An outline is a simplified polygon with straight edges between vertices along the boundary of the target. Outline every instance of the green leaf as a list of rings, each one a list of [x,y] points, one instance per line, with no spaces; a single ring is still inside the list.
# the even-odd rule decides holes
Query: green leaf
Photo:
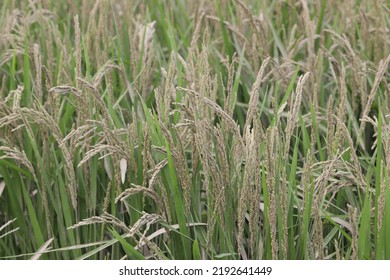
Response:
[[[195,240],[193,243],[193,259],[196,260],[201,260],[201,256],[200,251],[198,240]]]
[[[365,200],[364,205],[360,218],[360,225],[358,241],[358,255],[359,259],[363,259],[367,260],[371,259],[371,247],[370,240],[371,228],[370,230],[371,222],[371,198],[369,194],[367,194]]]
[[[119,241],[127,255],[129,259],[144,260],[145,260],[145,257],[140,253],[130,244],[118,233],[112,228],[110,231],[118,241]]]

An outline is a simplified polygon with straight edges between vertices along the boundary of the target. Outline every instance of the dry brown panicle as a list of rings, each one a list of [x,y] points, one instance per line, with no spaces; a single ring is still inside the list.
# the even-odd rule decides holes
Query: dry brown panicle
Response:
[[[17,220],[17,218],[10,220],[4,224],[0,226],[0,231],[1,235],[0,234],[0,239],[1,239],[19,230],[19,227],[15,228],[4,233],[1,233],[1,232],[2,231],[11,224]]]
[[[177,89],[189,94],[189,95],[200,98],[200,101],[207,105],[209,107],[219,115],[226,123],[230,131],[235,135],[237,140],[239,141],[242,152],[244,149],[244,143],[240,133],[239,127],[233,119],[217,104],[206,97],[201,97],[201,94],[193,90],[187,89],[188,88],[177,87]]]
[[[103,119],[107,121],[111,124],[115,124],[110,114],[109,113],[107,108],[98,90],[94,85],[87,81],[79,77],[77,79],[81,84],[83,86],[87,89],[89,89],[92,93],[93,100],[95,101],[95,106],[100,108],[103,116]],[[87,95],[83,94],[84,98],[87,98]],[[85,103],[80,103],[83,104]]]
[[[144,188],[145,187],[147,186],[148,178],[149,163],[150,151],[151,140],[149,128],[146,126],[144,126],[143,129],[143,137],[142,152],[142,156],[143,180],[142,184]]]
[[[269,194],[269,198],[270,208],[268,212],[268,218],[270,225],[271,239],[271,243],[272,259],[277,260],[279,257],[279,244],[277,238],[277,225],[278,221],[277,216],[277,212],[279,205],[277,194],[277,188],[278,180],[276,180],[277,176],[277,161],[278,163],[280,145],[279,138],[279,131],[277,126],[270,126],[267,130],[266,136],[268,144],[266,148],[265,161],[266,171],[266,183],[268,188]]]
[[[365,186],[365,177],[363,174],[359,160],[357,156],[353,141],[347,128],[345,125],[337,116],[333,115],[333,117],[336,121],[339,130],[341,135],[342,135],[344,140],[347,140],[348,144],[348,148],[350,149],[353,162],[355,169],[355,170],[357,174],[355,175],[360,186],[363,187]]]
[[[375,78],[374,82],[369,95],[368,98],[367,102],[365,106],[362,114],[362,118],[368,117],[368,115],[371,109],[371,107],[374,101],[376,93],[378,89],[379,85],[383,78],[387,70],[388,66],[390,62],[390,54],[385,60],[381,60],[379,63],[378,69]],[[359,132],[359,137],[361,136],[366,124],[365,122],[361,122]]]
[[[328,101],[327,112],[327,157],[331,159],[334,155],[333,156],[334,151],[333,149],[334,145],[335,125],[335,120],[333,116],[333,98],[331,95]]]
[[[323,200],[326,194],[326,183],[331,176],[331,172],[335,164],[339,157],[340,156],[336,156],[333,160],[328,161],[328,162],[320,176],[315,180],[313,202],[311,211],[313,215],[314,221],[313,246],[314,246],[315,258],[320,260],[324,258],[324,251],[323,244],[324,240],[323,236],[322,213],[322,208]]]
[[[168,164],[168,160],[164,159],[154,166],[155,167],[147,172],[152,174],[150,178],[148,185],[149,188],[155,190],[156,192],[160,191],[165,211],[163,214],[163,216],[168,222],[170,224],[172,220],[170,206],[167,192],[163,184],[159,175],[164,167]]]
[[[163,134],[167,140],[172,156],[177,171],[177,175],[179,178],[181,187],[183,188],[185,202],[187,213],[190,209],[191,203],[191,198],[190,193],[191,183],[190,176],[185,158],[184,150],[180,149],[179,145],[176,145],[171,133],[165,125],[159,119],[159,123]]]
[[[0,150],[3,154],[0,158],[1,159],[12,159],[19,163],[24,165],[29,171],[33,177],[35,182],[39,184],[39,182],[36,175],[35,170],[32,164],[28,158],[24,150],[20,151],[18,147],[14,147],[12,148],[9,146],[0,146]]]
[[[71,197],[72,205],[76,210],[77,204],[77,186],[74,167],[73,164],[73,158],[67,146],[61,145],[63,138],[61,131],[59,127],[52,117],[46,111],[39,103],[34,105],[40,110],[36,110],[23,107],[21,108],[16,107],[15,109],[16,111],[11,119],[13,123],[13,121],[22,121],[25,128],[29,131],[30,135],[34,135],[31,124],[34,123],[40,126],[42,130],[46,130],[50,131],[52,135],[58,144],[64,158],[66,164],[65,173],[68,180],[69,187],[68,189]],[[40,166],[38,162],[38,168],[43,170],[43,166]],[[2,125],[2,119],[0,119],[0,128]],[[9,116],[7,121],[10,120]]]
[[[270,58],[268,58],[264,60],[258,73],[255,81],[252,87],[250,94],[250,99],[248,104],[248,108],[246,120],[244,128],[245,132],[249,126],[250,128],[253,118],[255,117],[257,109],[258,109],[259,95],[259,90],[261,82],[263,82],[263,78],[265,70],[270,60]]]
[[[96,216],[85,219],[78,223],[68,228],[69,229],[74,229],[82,226],[94,224],[105,224],[107,223],[115,226],[121,229],[126,233],[126,237],[131,237],[136,241],[143,242],[144,243],[148,241],[145,238],[146,234],[150,228],[151,225],[165,220],[159,215],[155,214],[149,214],[144,211],[141,218],[131,227],[128,226],[123,222],[114,216],[110,214],[105,212],[100,216]],[[144,226],[146,228],[142,234],[141,230]],[[136,235],[140,238],[137,240]]]
[[[224,94],[224,111],[231,117],[233,117],[233,112],[236,104],[237,96],[238,95],[233,95],[233,89],[235,64],[237,63],[237,57],[235,52],[232,58],[231,57],[231,61],[230,65],[228,62],[229,60],[228,56],[225,60],[223,64],[224,64],[227,70],[228,74],[226,89],[227,93],[226,98]],[[222,92],[225,92],[225,89],[222,76],[221,77],[221,84],[223,88]]]
[[[311,20],[310,16],[310,12],[308,6],[307,0],[301,0],[301,2],[303,10],[303,21],[306,35],[307,39],[307,59],[306,66],[309,72],[313,73],[310,77],[309,84],[310,91],[313,92],[315,83],[317,82],[315,73],[317,72],[316,70],[316,66],[317,58],[315,52],[315,29],[315,25],[314,20]]]
[[[79,20],[79,16],[75,14],[74,19],[75,39],[75,56],[76,63],[75,74],[76,79],[77,77],[82,77],[81,68],[81,59],[82,61],[81,54],[81,34]],[[78,87],[78,83],[77,78],[76,81],[76,87]]]
[[[317,205],[313,205],[312,214],[313,212],[314,220],[314,227],[313,240],[313,244],[315,255],[315,259],[322,260],[324,259],[324,255],[323,244],[324,241],[323,236],[323,227],[321,217],[321,210],[319,206]]]
[[[376,206],[378,209],[377,227],[378,231],[378,243],[382,232],[383,228],[385,214],[386,200],[386,193],[388,188],[386,185],[386,167],[382,159],[381,165],[382,167],[381,174],[380,191],[378,199],[378,205]],[[356,226],[356,231],[357,229],[357,224]]]
[[[286,159],[289,151],[290,145],[290,140],[298,118],[298,114],[301,104],[302,99],[303,87],[305,83],[309,76],[309,72],[304,75],[299,77],[297,85],[296,94],[293,105],[289,112],[287,122],[285,133],[286,133],[286,138],[284,154],[284,158]]]
[[[149,188],[154,188],[154,183],[155,185],[158,176],[162,169],[168,164],[168,160],[167,159],[163,159],[165,160],[160,161],[154,168],[148,171],[148,173],[152,173],[152,175],[150,177],[149,184]]]
[[[133,184],[130,184],[133,186],[130,188],[128,188],[117,196],[115,199],[115,203],[118,203],[118,200],[122,202],[131,196],[135,194],[142,193],[146,196],[151,198],[156,204],[158,208],[158,213],[163,213],[164,211],[163,203],[160,199],[159,196],[153,189]]]
[[[34,54],[34,60],[36,75],[36,80],[35,78],[37,97],[39,102],[43,103],[43,99],[42,82],[42,60],[38,44],[34,44],[33,50]]]
[[[352,230],[351,234],[352,236],[352,252],[351,259],[353,260],[357,260],[358,258],[358,227],[357,208],[353,207],[350,205],[348,205],[348,213],[351,226]]]
[[[341,260],[340,249],[339,244],[337,240],[338,239],[335,239],[334,244],[336,256],[336,260]]]

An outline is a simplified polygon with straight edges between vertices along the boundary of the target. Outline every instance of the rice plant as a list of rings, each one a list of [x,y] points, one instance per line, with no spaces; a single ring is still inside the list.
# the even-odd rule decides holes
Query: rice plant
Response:
[[[1,0],[0,5],[0,259],[7,259],[270,259],[390,259],[390,5],[386,0],[364,1],[216,0],[198,1],[176,0],[100,0],[96,1],[68,0]]]

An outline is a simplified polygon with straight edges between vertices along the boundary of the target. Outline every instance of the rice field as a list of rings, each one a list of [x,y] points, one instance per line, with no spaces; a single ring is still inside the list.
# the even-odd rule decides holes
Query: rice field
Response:
[[[390,3],[385,0],[360,1],[260,0],[96,0],[0,0],[0,259],[68,259],[117,260],[121,259],[254,260],[390,259]]]

